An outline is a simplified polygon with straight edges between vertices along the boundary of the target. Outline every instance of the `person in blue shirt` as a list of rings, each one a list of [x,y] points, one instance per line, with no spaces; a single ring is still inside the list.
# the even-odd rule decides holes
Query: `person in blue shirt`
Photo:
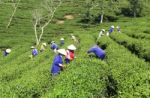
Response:
[[[94,53],[96,56],[97,57],[100,59],[104,59],[105,57],[105,51],[101,49],[98,45],[96,45],[94,46],[87,51],[87,53]]]
[[[59,49],[58,51],[57,49],[58,55],[56,55],[53,61],[51,70],[51,74],[54,75],[58,75],[60,73],[61,69],[65,68],[64,67],[63,62],[63,56],[67,55],[66,54],[66,50],[64,49]]]
[[[56,41],[52,41],[50,47],[53,51],[54,50],[55,53],[56,51],[57,49],[58,51],[58,47],[56,43],[54,42]]]
[[[33,46],[31,47],[32,51],[32,56],[34,57],[38,55],[38,50]]]
[[[120,26],[118,26],[116,27],[118,32],[121,33]]]
[[[7,56],[9,53],[10,55],[11,49],[6,49],[3,53],[4,56]]]
[[[114,32],[114,26],[112,25],[109,30],[109,34],[112,34],[110,33]]]
[[[60,45],[63,46],[64,44],[64,38],[61,38],[60,41]]]

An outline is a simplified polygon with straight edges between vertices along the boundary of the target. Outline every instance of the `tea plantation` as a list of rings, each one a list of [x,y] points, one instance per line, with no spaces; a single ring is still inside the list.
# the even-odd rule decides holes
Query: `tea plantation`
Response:
[[[149,0],[141,0],[143,5],[142,12],[137,13],[137,17],[132,17],[132,10],[128,8],[130,0],[59,0],[0,0],[0,98],[150,98],[150,22],[150,13]],[[54,40],[58,44],[59,48],[63,48],[67,49],[67,45],[74,44],[77,48],[75,55],[76,57],[70,64],[66,65],[64,70],[57,76],[52,76],[50,72],[54,57],[56,55],[50,48],[50,42]],[[49,24],[45,27],[41,42],[46,42],[47,46],[45,52],[39,52],[38,56],[31,59],[29,56],[31,55],[31,46],[36,46],[35,30],[34,26],[35,24],[34,11],[38,10],[36,18],[41,20],[37,26],[38,37],[42,26],[49,18],[46,13],[53,13],[47,9],[52,9],[54,3],[61,1],[60,5],[56,10]],[[104,60],[100,60],[94,56],[89,56],[86,51],[97,43],[106,52],[106,56]],[[117,32],[116,27],[114,32],[108,36],[105,35],[97,40],[98,34],[101,29],[108,31],[111,25],[117,26],[118,24],[121,28],[121,33]],[[94,2],[101,2],[100,7],[104,14],[103,23],[100,23],[99,17],[100,17],[99,5]],[[7,48],[11,48],[11,52],[7,57],[3,56],[3,50]],[[79,41],[78,44],[73,42],[70,37],[71,33],[75,35]],[[50,7],[43,5],[43,1],[51,1]],[[60,46],[60,40],[62,36],[65,40],[64,46]],[[44,19],[40,18],[41,14],[45,15]],[[12,16],[12,15],[16,7],[16,10],[12,18]],[[41,11],[41,9],[45,9],[47,11]],[[37,46],[39,51],[40,46]],[[139,0],[132,0],[137,1]]]

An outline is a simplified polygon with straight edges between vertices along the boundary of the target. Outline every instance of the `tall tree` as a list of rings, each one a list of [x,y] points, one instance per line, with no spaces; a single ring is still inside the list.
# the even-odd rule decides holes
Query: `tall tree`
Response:
[[[139,15],[141,13],[142,9],[142,0],[127,0],[129,1],[131,10],[134,17],[138,17],[136,16]]]
[[[61,4],[63,2],[60,0],[43,0],[41,7],[39,9],[35,9],[33,12],[33,24],[34,30],[36,41],[36,45],[40,45],[39,44],[41,41],[42,37],[44,33],[44,30],[49,24],[52,20],[57,9]]]
[[[14,9],[8,23],[6,27],[7,29],[9,27],[12,21],[18,7],[21,0],[11,0],[12,4],[12,5]]]

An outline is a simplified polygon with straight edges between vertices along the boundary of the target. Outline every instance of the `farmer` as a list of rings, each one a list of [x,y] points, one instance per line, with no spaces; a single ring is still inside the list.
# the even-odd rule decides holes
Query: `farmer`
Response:
[[[61,38],[60,41],[60,45],[63,46],[64,44],[64,38]]]
[[[66,54],[66,53],[65,49],[59,49],[58,51],[57,49],[58,55],[56,55],[53,61],[51,71],[52,75],[56,75],[60,73],[61,69],[65,68],[64,67],[63,62],[63,56],[67,55]]]
[[[32,51],[32,57],[34,57],[38,55],[38,50],[33,46],[31,47]]]
[[[69,45],[67,48],[68,50],[66,52],[66,56],[65,60],[66,64],[69,64],[71,60],[72,61],[74,58],[74,52],[76,49],[76,47],[72,44],[73,45]]]
[[[74,35],[72,33],[71,35],[71,39],[76,43],[78,43],[78,41]]]
[[[40,48],[40,52],[41,52],[45,51],[45,47],[48,45],[46,43],[42,43]]]
[[[94,53],[96,56],[97,57],[100,59],[104,59],[105,55],[105,51],[101,49],[98,45],[96,45],[94,46],[87,51],[87,53]]]
[[[121,33],[120,26],[118,26],[116,27],[118,32]]]
[[[106,34],[108,37],[113,31],[114,33],[114,26],[112,25]]]
[[[4,52],[4,56],[6,56],[10,54],[11,50],[12,49],[6,49]]]
[[[58,48],[57,43],[56,45],[55,41],[52,41],[50,46],[53,51],[54,49],[55,54],[57,52]]]
[[[98,41],[100,37],[104,35],[105,29],[101,29],[101,31],[99,33],[97,40]]]

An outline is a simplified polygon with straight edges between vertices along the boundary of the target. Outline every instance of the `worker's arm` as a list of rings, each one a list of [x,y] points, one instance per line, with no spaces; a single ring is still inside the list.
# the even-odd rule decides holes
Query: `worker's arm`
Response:
[[[93,52],[93,48],[92,48],[88,50],[87,53],[89,53]]]
[[[66,65],[60,64],[59,65],[61,68],[61,70],[64,70],[65,66]]]

